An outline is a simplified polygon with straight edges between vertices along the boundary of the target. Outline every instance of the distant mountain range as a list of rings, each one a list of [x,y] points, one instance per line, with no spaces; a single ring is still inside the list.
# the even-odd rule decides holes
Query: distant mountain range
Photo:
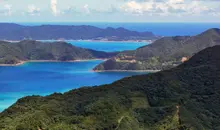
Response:
[[[103,29],[92,26],[77,26],[57,25],[52,25],[32,26],[24,26],[16,24],[11,23],[0,23],[0,39],[3,40],[22,40],[26,39],[37,40],[60,40],[58,39],[65,40],[101,40],[116,41],[137,40],[149,40],[158,39],[159,37],[155,35],[151,32],[143,32],[131,31],[124,28],[110,28]]]
[[[204,50],[193,56],[190,60],[175,68],[148,75],[136,76],[125,78],[109,85],[104,85],[97,87],[86,87],[70,91],[63,94],[57,93],[45,97],[37,96],[32,96],[19,99],[16,103],[0,114],[0,129],[5,130],[29,130],[34,129],[49,130],[60,130],[58,129],[73,130],[91,129],[98,130],[182,130],[218,130],[220,127],[220,57],[220,46],[215,46]],[[182,39],[178,39],[177,41],[182,41]],[[204,33],[199,36],[205,35]],[[209,30],[213,31],[217,30]]]
[[[211,29],[204,32],[196,36],[185,36],[165,37],[160,39],[151,44],[137,49],[138,50],[132,51],[127,51],[120,53],[115,57],[110,59],[103,63],[102,63],[94,68],[95,71],[112,70],[161,70],[171,68],[178,65],[187,60],[196,53],[208,47],[211,47],[216,45],[220,45],[220,29],[215,28],[217,29]]]
[[[76,47],[68,43],[62,42],[54,42],[50,43],[34,41],[30,40],[25,40],[16,43],[12,43],[3,41],[0,41],[0,64],[16,64],[22,62],[20,61],[35,60],[48,60],[63,61],[82,60],[89,59],[110,58],[118,54],[117,52],[111,53],[104,52],[100,51],[98,51]]]

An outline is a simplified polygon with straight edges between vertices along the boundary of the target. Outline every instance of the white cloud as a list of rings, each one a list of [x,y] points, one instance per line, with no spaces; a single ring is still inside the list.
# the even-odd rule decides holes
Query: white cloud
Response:
[[[82,7],[78,7],[78,8],[75,6],[70,6],[65,9],[64,8],[61,12],[61,14],[76,15],[92,15],[90,14],[99,15],[109,15],[118,13],[121,11],[118,8],[112,5],[110,7],[106,8],[89,8],[91,7],[87,4],[83,5]]]
[[[201,3],[197,1],[193,1],[189,6],[188,4],[188,9],[192,12],[190,13],[197,14],[201,14],[203,12],[207,12],[212,9],[207,7],[207,6],[199,4]]]
[[[199,15],[205,12],[206,13],[210,13],[214,11],[215,13],[215,10],[205,5],[201,4],[201,2],[197,1],[190,1],[180,0],[176,0],[160,1],[150,0],[148,1],[129,1],[125,3],[125,4],[121,6],[121,10],[124,12],[134,14],[149,14],[170,15],[176,15],[178,16],[190,14],[191,15]]]
[[[8,4],[6,4],[5,6],[4,4],[5,14],[6,16],[10,16],[11,14],[11,8],[12,6]]]
[[[68,8],[62,11],[62,14],[80,14],[81,12],[76,9],[78,8],[71,6],[68,7]]]
[[[145,12],[149,12],[152,11],[153,7],[153,2],[144,2],[140,3],[135,1],[130,1],[126,3],[124,4],[126,5],[121,6],[121,9],[126,12],[128,13],[137,14],[141,15],[142,14]]]
[[[51,0],[51,9],[54,16],[57,16],[58,13],[57,8],[57,0]]]
[[[86,3],[83,7],[84,11],[86,14],[90,14],[90,11],[88,3],[87,5]]]
[[[28,8],[28,13],[31,15],[40,15],[40,8],[37,7],[33,5],[29,5]]]
[[[168,3],[176,4],[183,3],[184,3],[184,0],[169,0]]]

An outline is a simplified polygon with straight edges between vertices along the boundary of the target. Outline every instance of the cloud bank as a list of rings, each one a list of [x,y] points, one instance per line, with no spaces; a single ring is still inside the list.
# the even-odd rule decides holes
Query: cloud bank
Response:
[[[67,20],[69,21],[73,20],[80,21],[92,20],[93,21],[99,20],[106,21],[143,21],[191,21],[219,21],[220,15],[220,0],[110,0],[106,1],[100,0],[37,0],[21,0],[17,1],[13,0],[0,0],[0,14],[3,22],[7,17],[11,20],[11,19],[22,18],[26,21],[30,21],[28,17],[33,16],[39,16],[37,20],[49,20],[51,19],[59,21]]]
[[[152,0],[146,1],[135,0],[137,1],[129,1],[125,3],[125,4],[121,6],[121,9],[123,12],[138,15],[150,14],[169,15],[192,15],[200,15],[205,13],[206,14],[212,14],[213,12],[217,12],[219,11],[218,8],[211,8],[205,5],[204,5],[198,1],[189,1],[179,0],[157,1]]]

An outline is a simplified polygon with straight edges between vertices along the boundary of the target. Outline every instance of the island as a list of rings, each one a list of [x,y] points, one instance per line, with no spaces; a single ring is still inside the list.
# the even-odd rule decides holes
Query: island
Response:
[[[71,44],[64,42],[41,42],[33,40],[22,40],[24,41],[16,42],[10,42],[0,41],[0,66],[19,65],[24,63],[27,61],[66,61],[64,62],[71,61],[87,60],[96,59],[107,59],[117,55],[119,53],[117,52],[110,52],[110,53],[88,49],[86,49],[74,46]]]
[[[17,24],[11,23],[0,23],[0,38],[1,40],[18,41],[26,39],[37,40],[88,40],[109,41],[153,41],[161,37],[156,35],[151,32],[140,32],[128,30],[124,28],[115,28],[109,27],[104,29],[92,26],[83,25],[79,26],[67,25],[52,25],[30,26],[25,26]]]
[[[220,73],[220,46],[214,46],[201,51],[179,66],[171,69],[151,74],[124,78],[109,85],[105,85],[92,87],[85,87],[78,89],[72,90],[63,94],[57,93],[44,97],[35,95],[36,96],[30,96],[20,99],[14,104],[0,114],[0,130],[27,130],[31,129],[46,130],[58,130],[62,129],[69,130],[81,130],[85,129],[104,130],[126,130],[130,129],[135,130],[141,130],[145,129],[154,130],[216,130],[220,128]]]
[[[211,47],[216,45],[220,45],[220,29],[216,28],[214,28],[206,31],[196,36],[180,36],[168,37],[164,37],[158,40],[157,40],[151,44],[141,47],[136,50],[132,51],[125,51],[120,53],[116,56],[100,64],[94,68],[94,71],[126,71],[130,70],[149,71],[158,71],[168,69],[176,66],[186,61],[191,58],[194,54],[208,47]]]

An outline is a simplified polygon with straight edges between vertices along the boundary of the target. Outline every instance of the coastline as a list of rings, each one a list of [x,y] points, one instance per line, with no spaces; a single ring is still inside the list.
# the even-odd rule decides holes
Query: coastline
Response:
[[[84,59],[80,60],[72,60],[66,61],[52,60],[32,60],[24,61],[28,63],[29,62],[65,62],[63,63],[68,62],[80,62],[93,61],[101,60],[105,61],[109,59]]]
[[[117,41],[103,40],[94,40],[90,39],[92,40],[64,40],[64,42],[74,42],[74,41],[78,42],[82,41],[83,42],[102,42],[111,43],[115,42],[124,43],[141,43],[139,44],[144,43],[149,43],[149,44],[153,42],[154,40],[155,39],[149,40],[127,40]],[[57,42],[60,40],[53,40]],[[38,40],[41,41],[46,41],[44,40]],[[49,39],[48,41],[50,41]]]
[[[0,64],[0,67],[4,67],[13,66],[18,66],[22,65],[26,63],[26,61],[20,61],[19,63],[13,64]]]
[[[100,60],[105,61],[109,59],[84,59],[82,60],[74,60],[66,61],[50,60],[34,60],[20,61],[19,63],[13,64],[0,64],[0,67],[20,66],[26,64],[24,63],[39,62],[55,62],[60,63],[58,62],[62,63],[63,61],[63,63],[67,62],[65,63],[72,62],[79,62],[94,61]],[[99,73],[106,72],[145,72],[154,73],[162,71],[160,70],[97,70],[99,71],[95,70],[91,70],[91,71]]]
[[[73,41],[77,42],[81,42],[79,41],[86,42],[103,42],[110,43],[114,42],[127,43],[125,42],[132,43],[141,43],[139,44],[143,43],[147,43],[151,44],[154,40],[155,42],[155,39],[149,40],[130,40],[116,41],[101,40],[91,40],[93,39],[89,40],[91,39],[85,40],[70,40],[72,39],[68,40],[56,40],[53,39],[49,40],[37,40],[35,41],[44,42],[52,42],[50,41],[55,42],[75,42]],[[16,43],[21,41],[23,40],[18,41],[20,40],[13,40],[15,41],[11,40],[2,40],[6,42]]]
[[[160,70],[101,70],[95,71],[97,70],[92,70],[92,71],[100,73],[105,72],[145,72],[154,73],[162,71]]]
[[[51,60],[34,60],[20,61],[19,63],[13,64],[0,64],[0,66],[4,67],[11,66],[18,66],[26,64],[24,63],[37,62],[59,62],[57,63],[61,62],[65,63],[66,61],[66,63],[71,62],[79,62],[94,61],[100,60],[105,61],[109,59],[83,59],[81,60],[75,60],[65,61]]]

